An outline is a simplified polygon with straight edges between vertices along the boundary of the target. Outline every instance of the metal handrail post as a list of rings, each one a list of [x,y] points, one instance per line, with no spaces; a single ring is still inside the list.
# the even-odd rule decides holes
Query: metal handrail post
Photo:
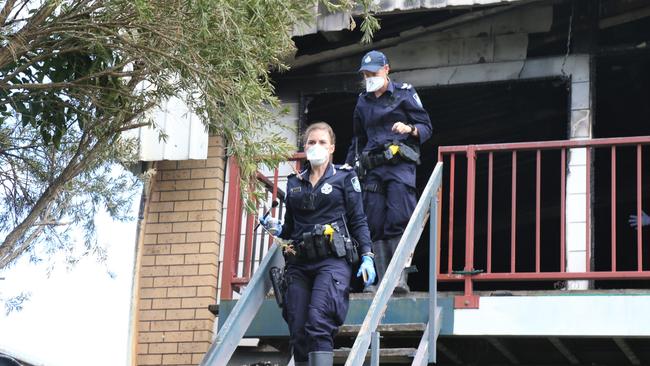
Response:
[[[380,365],[379,361],[380,355],[380,332],[376,331],[372,333],[371,350],[371,361],[370,365],[373,366],[378,366]]]
[[[438,238],[439,222],[438,218],[439,212],[439,200],[440,196],[437,189],[435,193],[431,198],[430,211],[430,217],[429,262],[429,299],[428,318],[429,320],[428,329],[433,330],[428,332],[428,363],[436,363],[436,349],[435,344],[437,335],[435,331],[437,327],[436,311],[437,307],[437,259]]]

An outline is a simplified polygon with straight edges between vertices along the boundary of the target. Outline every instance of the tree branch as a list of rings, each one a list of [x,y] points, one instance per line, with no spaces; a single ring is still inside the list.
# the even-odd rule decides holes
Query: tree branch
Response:
[[[73,88],[83,88],[103,90],[116,90],[115,88],[81,83],[84,81],[95,79],[103,76],[124,77],[129,77],[133,74],[130,71],[124,72],[106,70],[101,72],[100,72],[77,79],[73,81],[67,82],[39,83],[10,84],[6,83],[0,83],[0,89],[13,90],[18,90],[22,89],[29,90],[64,89]]]
[[[38,55],[14,70],[13,72],[5,76],[0,79],[0,85],[5,84],[17,75],[23,72],[30,67],[36,63],[44,60],[52,56],[57,55],[61,55],[73,52],[78,52],[84,49],[80,47],[72,47],[65,49],[59,50],[55,53],[56,52],[43,53]]]
[[[82,155],[82,151],[85,146],[84,139],[69,163],[57,178],[52,181],[36,202],[28,214],[5,238],[0,247],[0,269],[13,261],[29,247],[29,238],[21,240],[32,226],[33,227],[39,217],[43,214],[46,209],[56,198],[65,185],[80,173],[83,169],[89,165],[99,149],[103,147],[101,143],[94,145],[77,163],[75,159]]]
[[[14,6],[16,2],[16,0],[8,0],[0,11],[0,26],[4,27],[6,21]]]
[[[8,63],[19,58],[31,48],[28,45],[29,41],[33,38],[30,33],[34,29],[42,24],[53,12],[57,6],[57,2],[48,2],[32,16],[24,27],[14,35],[8,38],[8,43],[4,47],[0,48],[0,68],[4,68]]]
[[[25,240],[21,244],[19,248],[5,256],[0,255],[0,268],[4,268],[15,261],[17,258],[30,248],[31,245],[38,236],[42,233],[46,226],[40,226],[35,228]]]
[[[117,131],[121,133],[126,131],[142,127],[150,126],[150,123],[146,122],[138,124],[126,126],[118,129]]]

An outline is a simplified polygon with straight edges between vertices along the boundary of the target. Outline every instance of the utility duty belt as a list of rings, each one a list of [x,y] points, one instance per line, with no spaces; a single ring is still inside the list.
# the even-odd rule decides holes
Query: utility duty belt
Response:
[[[420,156],[419,145],[412,146],[403,142],[394,141],[386,144],[380,149],[362,153],[361,159],[361,163],[365,169],[372,169],[378,166],[386,164],[396,164],[400,162],[408,162],[420,164]]]
[[[311,232],[303,233],[302,240],[294,244],[294,248],[295,254],[287,254],[286,259],[290,263],[312,262],[324,259],[330,257],[341,258],[345,257],[348,263],[355,264],[359,259],[358,252],[356,246],[349,237],[341,233],[337,223],[323,225],[319,224],[315,225]]]

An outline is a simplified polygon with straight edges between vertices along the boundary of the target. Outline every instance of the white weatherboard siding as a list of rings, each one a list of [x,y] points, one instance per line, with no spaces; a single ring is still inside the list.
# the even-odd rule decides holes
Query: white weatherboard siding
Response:
[[[647,314],[650,307],[650,295],[565,295],[561,296],[523,296],[501,297],[481,297],[480,309],[460,309],[454,311],[453,324],[453,335],[494,335],[541,336],[608,336],[645,337],[650,336],[650,318]]]
[[[208,143],[208,131],[197,115],[191,113],[183,101],[177,98],[173,98],[151,112],[152,118],[160,130],[167,136],[166,140],[160,140],[160,131],[150,127],[141,127],[137,133],[139,140],[139,161],[179,160],[200,159],[207,159]]]

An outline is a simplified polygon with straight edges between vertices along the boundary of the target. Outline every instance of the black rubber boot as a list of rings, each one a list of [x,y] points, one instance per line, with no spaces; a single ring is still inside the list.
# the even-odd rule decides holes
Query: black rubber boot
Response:
[[[333,366],[333,352],[321,351],[315,351],[309,353],[309,357],[308,366]]]
[[[400,277],[396,286],[393,293],[401,294],[405,294],[411,291],[407,283],[408,279],[408,274],[406,271],[402,270]],[[386,246],[390,252],[390,258],[392,258],[399,243],[401,237],[397,237],[386,240]]]
[[[308,362],[304,361],[300,362],[294,362],[294,366],[308,366]]]
[[[369,285],[364,288],[363,292],[371,293],[375,293],[381,282],[383,278],[390,260],[391,254],[389,250],[388,245],[385,241],[381,240],[372,243],[372,248],[374,255],[374,264],[376,272],[376,285]]]

